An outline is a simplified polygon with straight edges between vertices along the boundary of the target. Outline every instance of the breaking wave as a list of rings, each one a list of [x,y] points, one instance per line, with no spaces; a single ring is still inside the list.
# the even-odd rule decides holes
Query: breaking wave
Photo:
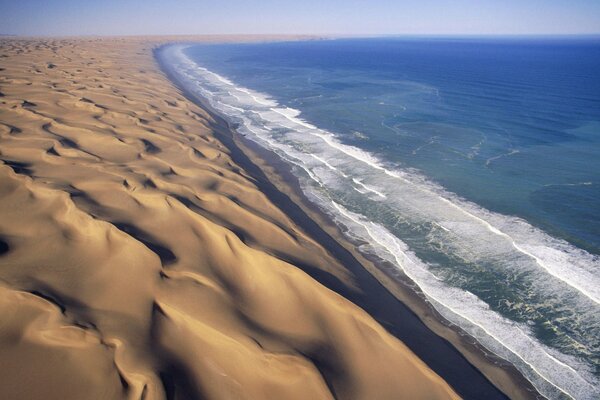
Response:
[[[542,394],[550,398],[600,399],[600,383],[588,358],[597,356],[600,343],[600,258],[563,241],[552,237],[519,218],[494,213],[445,190],[416,171],[392,165],[361,149],[344,144],[334,133],[322,129],[302,119],[301,111],[281,105],[266,94],[238,86],[230,80],[200,66],[186,56],[183,44],[163,48],[162,53],[179,83],[235,126],[238,133],[274,152],[293,165],[306,195],[337,221],[347,235],[365,244],[359,248],[393,264],[416,284],[431,303],[446,319],[462,328],[487,348],[515,365]]]

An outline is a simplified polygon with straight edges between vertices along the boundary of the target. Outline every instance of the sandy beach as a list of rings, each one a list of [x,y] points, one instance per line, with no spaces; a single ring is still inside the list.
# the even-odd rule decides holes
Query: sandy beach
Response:
[[[444,325],[424,301],[377,269],[340,238],[334,226],[303,200],[283,168],[238,138],[218,118],[188,98],[161,69],[153,54],[163,44],[178,41],[218,41],[222,37],[130,37],[126,38],[0,39],[0,313],[0,398],[12,399],[419,399],[492,398],[535,398],[535,392],[513,368],[484,353],[455,329]],[[244,37],[226,37],[226,41],[290,39],[297,37]]]

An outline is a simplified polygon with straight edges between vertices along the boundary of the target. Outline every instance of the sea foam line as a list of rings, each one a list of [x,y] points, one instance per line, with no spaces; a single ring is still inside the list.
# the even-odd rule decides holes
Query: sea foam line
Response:
[[[577,281],[562,274],[546,264],[545,260],[519,245],[513,237],[497,228],[484,219],[476,215],[436,192],[415,183],[403,177],[398,173],[383,167],[377,158],[355,147],[340,143],[331,133],[323,131],[299,118],[300,111],[294,109],[277,107],[277,103],[266,96],[245,88],[239,89],[232,81],[202,67],[196,67],[198,71],[205,72],[223,84],[236,90],[251,93],[253,99],[262,98],[266,100],[258,103],[268,105],[268,110],[282,116],[286,119],[307,129],[309,134],[318,137],[331,147],[358,161],[383,172],[389,176],[402,181],[423,192],[433,196],[481,224],[491,232],[504,238],[518,251],[534,260],[536,264],[552,276],[576,290],[595,303],[600,305],[600,294],[591,292],[586,286],[585,282],[589,282],[594,287],[600,287],[588,273],[575,274],[575,276],[584,276],[584,280]],[[196,64],[180,52],[192,66]],[[365,188],[383,198],[382,193]],[[233,95],[231,89],[227,92]],[[230,107],[225,103],[219,103]]]
[[[574,395],[554,383],[547,376],[526,360],[514,349],[479,323],[448,305],[431,291],[427,289],[427,285],[420,279],[409,271],[406,267],[406,260],[441,283],[442,281],[425,268],[414,262],[401,247],[407,246],[390,233],[384,227],[378,226],[382,232],[388,236],[387,239],[396,245],[393,250],[376,234],[368,226],[374,223],[361,221],[361,217],[356,214],[349,211],[335,201],[331,201],[332,204],[339,213],[364,229],[372,240],[387,251],[389,254],[395,258],[396,263],[401,269],[412,281],[416,283],[427,298],[436,302],[459,317],[482,330],[490,337],[517,357],[548,383],[561,392],[573,399],[577,398]],[[538,349],[547,357],[553,361],[572,371],[574,374],[578,375],[576,370],[552,356],[543,349]],[[523,335],[525,339],[533,343],[531,337],[523,332],[519,327],[516,327]],[[506,321],[507,325],[515,326],[507,321]],[[587,382],[583,381],[583,383],[589,386]],[[403,259],[399,256],[403,255]],[[536,389],[541,390],[537,386]]]
[[[230,92],[244,92],[264,109],[259,111],[250,109],[251,112],[273,112],[283,117],[287,120],[307,130],[309,134],[319,137],[331,147],[352,158],[378,170],[393,178],[400,179],[411,186],[436,197],[445,203],[453,207],[484,226],[487,230],[508,240],[515,249],[535,260],[536,264],[548,273],[597,303],[598,299],[588,293],[586,289],[582,291],[577,288],[577,283],[573,283],[568,277],[564,277],[553,271],[545,264],[544,260],[520,246],[513,237],[497,228],[486,220],[459,206],[437,192],[414,182],[406,178],[402,174],[383,167],[378,159],[365,152],[352,146],[348,146],[341,143],[329,132],[323,131],[299,118],[300,111],[289,108],[281,108],[277,103],[266,96],[248,89],[241,90],[226,78],[220,79],[219,75],[203,69],[221,84],[229,87],[228,94],[242,101],[239,97]],[[535,374],[564,394],[572,397],[573,396],[552,382],[529,363],[516,350],[506,346],[488,330],[473,320],[458,313],[442,303],[438,297],[425,293],[429,297],[436,303],[449,310],[473,325],[478,327],[490,337],[512,353],[530,367]],[[292,160],[288,157],[284,158],[303,169],[311,179],[318,183],[320,187],[324,187],[324,183],[307,167],[302,159]],[[285,153],[287,149],[279,143],[268,140],[262,134],[254,132],[259,137],[273,147]],[[571,367],[542,350],[553,363],[558,364],[576,374],[578,373]],[[311,154],[316,159],[321,162],[328,168],[348,176],[325,160]],[[532,338],[517,327],[527,340],[532,341]],[[238,107],[234,109],[241,113],[248,111]],[[436,223],[445,231],[449,230],[445,227]],[[371,239],[381,246],[380,242],[373,238]],[[588,382],[583,379],[584,385],[589,386]],[[188,59],[190,65],[195,65],[192,61]],[[440,280],[429,272],[434,279]],[[245,128],[252,131],[249,125]],[[426,284],[420,284],[415,280],[420,287]],[[260,98],[266,99],[261,103]],[[227,103],[220,102],[221,106]],[[401,259],[396,259],[398,264]],[[194,76],[188,78],[194,80]],[[289,129],[294,129],[292,125]],[[396,258],[398,257],[391,253]]]
[[[491,232],[508,240],[515,249],[534,260],[536,264],[557,279],[563,282],[582,294],[597,304],[600,304],[600,294],[595,294],[583,287],[581,282],[574,282],[567,277],[560,275],[545,263],[543,259],[528,251],[518,244],[513,237],[490,224],[488,221],[472,213],[455,203],[433,191],[420,185],[415,185],[415,183],[403,177],[399,174],[382,166],[376,158],[361,150],[354,147],[343,144],[334,138],[332,134],[326,133],[315,127],[306,123],[300,123],[304,126],[321,132],[308,132],[311,134],[317,136],[323,140],[326,144],[355,159],[385,173],[389,176],[409,184],[416,189],[436,197],[443,202],[482,224]],[[286,115],[289,120],[300,120],[296,117],[290,117]]]

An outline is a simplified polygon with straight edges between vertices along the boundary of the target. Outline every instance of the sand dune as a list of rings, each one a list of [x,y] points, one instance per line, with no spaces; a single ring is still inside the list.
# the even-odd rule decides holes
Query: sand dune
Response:
[[[337,259],[300,229],[258,189],[252,177],[232,161],[227,148],[212,135],[211,117],[188,100],[163,76],[151,54],[155,39],[0,39],[0,184],[0,397],[10,399],[188,399],[432,399],[457,397],[451,388],[402,344],[357,306],[318,283],[296,266],[303,265],[330,273],[350,288],[356,287],[352,276]]]

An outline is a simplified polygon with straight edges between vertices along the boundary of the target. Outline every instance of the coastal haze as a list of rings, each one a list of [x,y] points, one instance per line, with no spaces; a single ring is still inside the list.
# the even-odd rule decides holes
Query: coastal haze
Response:
[[[116,0],[94,1],[62,0],[21,0],[17,2],[0,1],[0,34],[61,36],[66,35],[161,35],[184,34],[267,34],[364,35],[399,34],[440,35],[519,35],[600,34],[600,3],[592,0],[426,0],[422,1],[404,0],[306,0],[302,1],[280,0],[247,1],[237,0],[210,2],[195,0],[182,0],[167,2],[156,0]]]
[[[0,399],[324,399],[351,400],[422,399],[598,399],[600,393],[600,3],[583,0],[329,1],[202,2],[27,0],[0,4]]]

